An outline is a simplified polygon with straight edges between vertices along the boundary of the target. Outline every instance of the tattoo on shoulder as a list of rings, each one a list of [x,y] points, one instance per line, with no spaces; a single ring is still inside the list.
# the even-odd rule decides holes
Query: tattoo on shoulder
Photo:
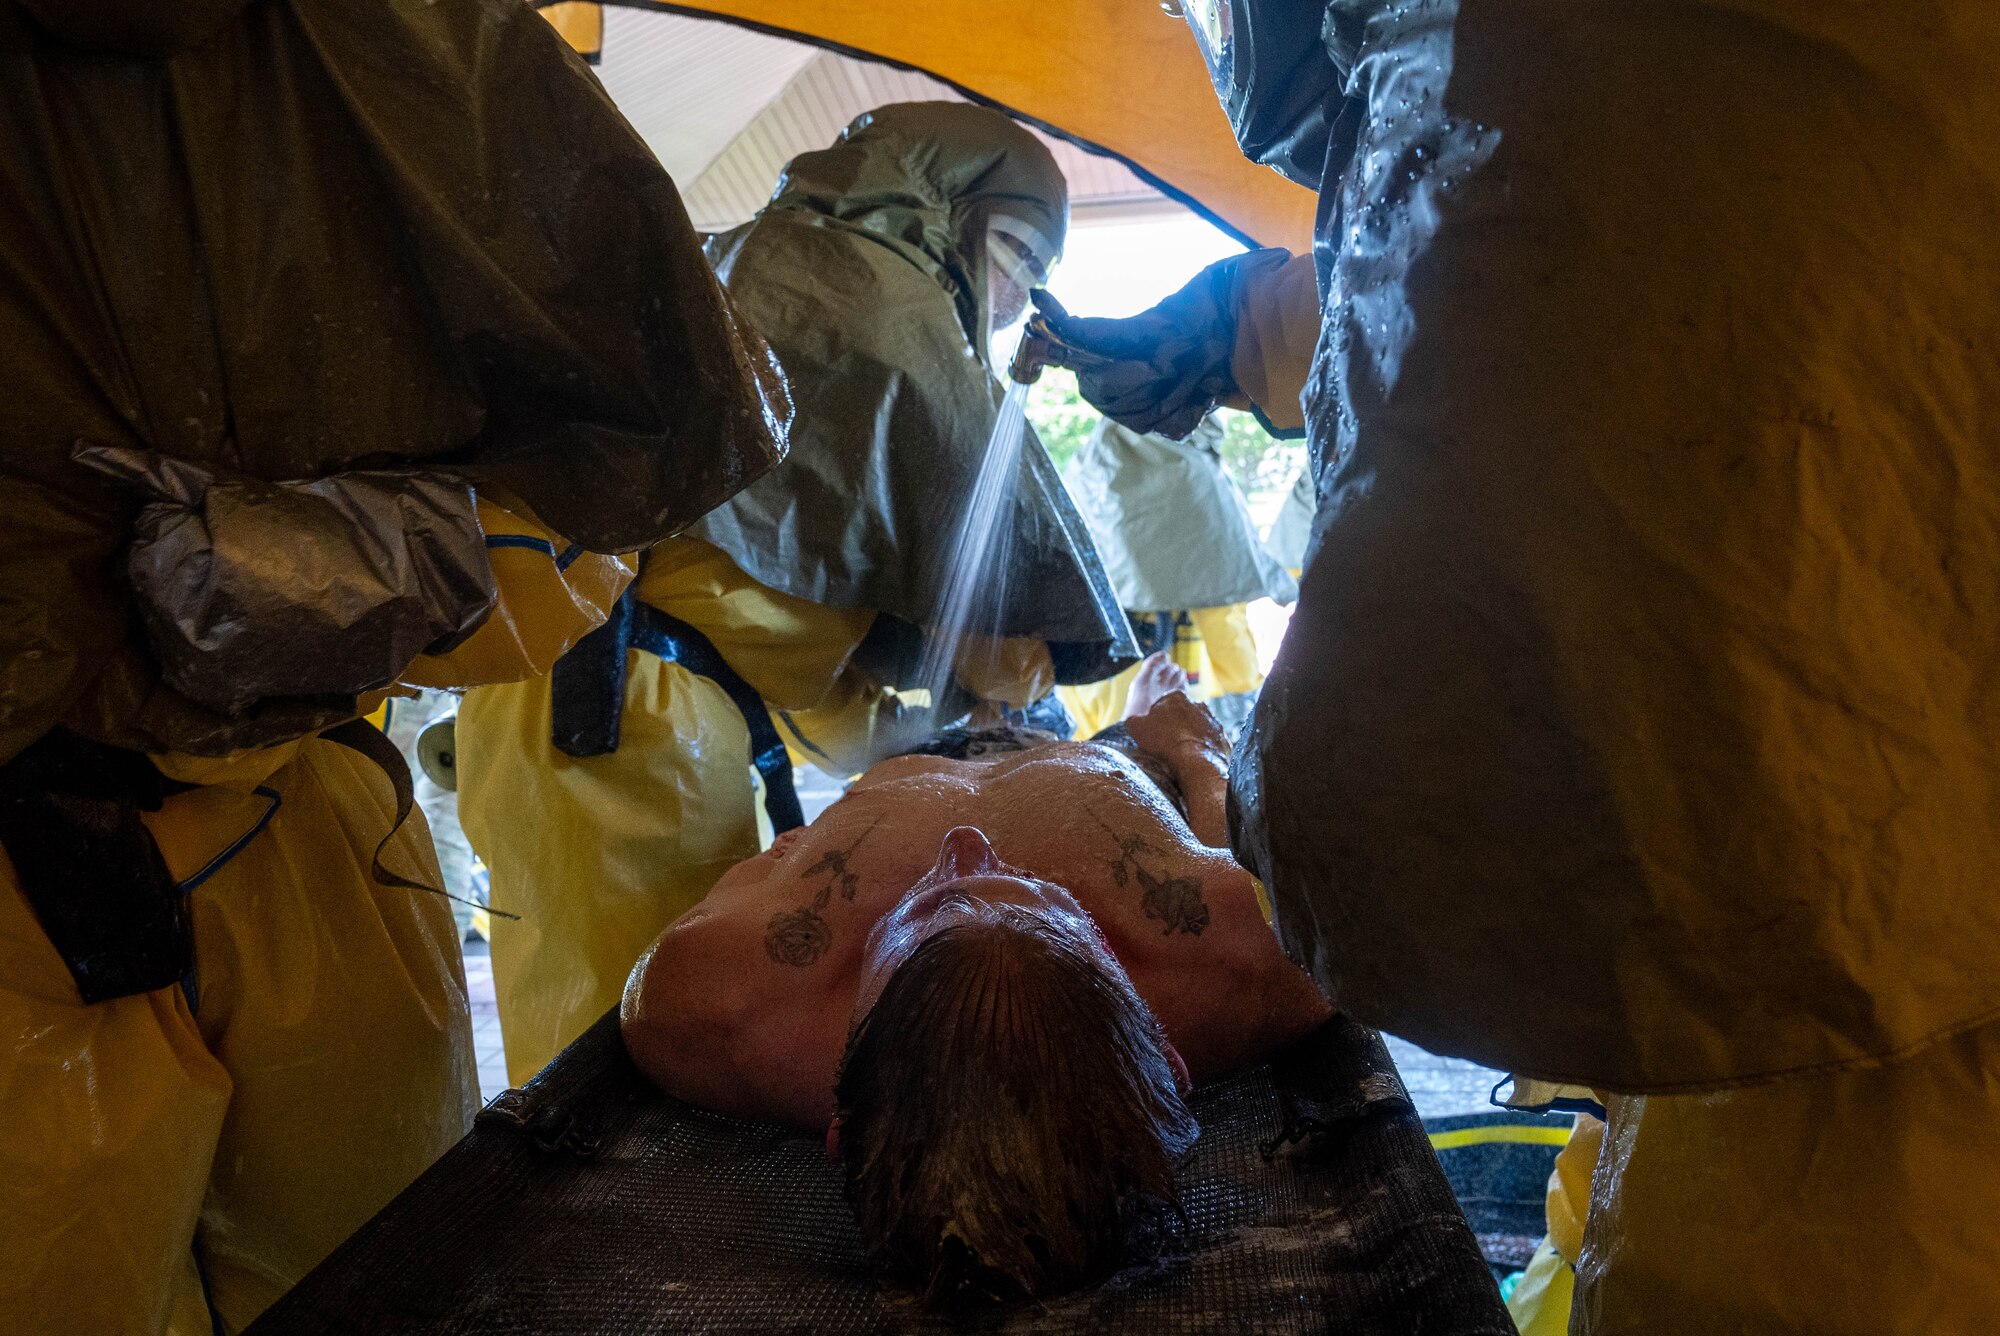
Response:
[[[1204,900],[1202,880],[1194,877],[1157,875],[1146,866],[1149,861],[1160,867],[1167,853],[1141,834],[1120,834],[1093,811],[1089,814],[1118,843],[1118,857],[1110,862],[1111,877],[1120,889],[1136,884],[1141,893],[1140,907],[1147,918],[1163,922],[1163,936],[1179,932],[1198,936],[1209,923],[1210,911]]]
[[[809,966],[823,955],[831,943],[831,929],[823,913],[836,891],[844,901],[852,902],[859,890],[859,877],[850,864],[853,855],[881,820],[879,816],[844,849],[826,851],[800,874],[805,878],[827,877],[808,904],[774,914],[767,925],[765,949],[773,963],[797,967]]]

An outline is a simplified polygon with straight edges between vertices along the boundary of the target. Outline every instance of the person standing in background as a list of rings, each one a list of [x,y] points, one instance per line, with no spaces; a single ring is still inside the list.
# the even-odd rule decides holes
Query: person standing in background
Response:
[[[1065,482],[1088,526],[1121,604],[1137,628],[1143,649],[1168,652],[1189,678],[1191,697],[1204,701],[1228,731],[1245,720],[1263,675],[1245,604],[1261,597],[1287,604],[1296,598],[1296,582],[1265,553],[1241,493],[1224,469],[1220,451],[1225,428],[1211,413],[1183,441],[1156,433],[1139,434],[1109,418],[1101,420],[1065,472]],[[1077,725],[1077,736],[1087,738],[1125,717],[1125,698],[1136,666],[1106,681],[1061,689],[1060,698]]]
[[[991,348],[1057,259],[1067,222],[1066,185],[1052,156],[1032,133],[996,110],[952,102],[884,106],[857,119],[832,146],[793,159],[758,218],[709,242],[709,253],[737,311],[771,342],[797,403],[788,460],[684,533],[650,548],[621,612],[560,664],[552,678],[470,692],[457,719],[460,818],[491,875],[493,973],[510,1080],[523,1083],[617,1002],[634,958],[728,869],[803,817],[791,786],[794,760],[843,778],[968,711],[1044,709],[1057,682],[1106,675],[1137,655],[1086,532],[1038,441],[1028,438],[1001,520],[1014,536],[1002,583],[1010,595],[962,641],[939,709],[914,712],[904,698],[934,630],[941,580],[1003,402]]]

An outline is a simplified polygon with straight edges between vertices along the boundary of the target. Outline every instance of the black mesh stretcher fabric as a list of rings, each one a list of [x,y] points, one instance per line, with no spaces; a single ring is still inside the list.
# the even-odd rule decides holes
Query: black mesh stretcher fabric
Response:
[[[1091,1291],[954,1325],[882,1282],[865,1263],[837,1170],[814,1137],[710,1114],[659,1095],[628,1061],[612,1014],[589,1030],[525,1090],[509,1091],[482,1113],[472,1133],[253,1325],[252,1336],[300,1333],[909,1332],[964,1329],[1048,1333],[1339,1332],[1509,1335],[1515,1330],[1378,1035],[1339,1017],[1268,1064],[1198,1089],[1191,1101],[1204,1131],[1180,1173],[1185,1232],[1157,1261],[1131,1267]],[[1269,1156],[1262,1149],[1285,1129],[1306,1134]]]

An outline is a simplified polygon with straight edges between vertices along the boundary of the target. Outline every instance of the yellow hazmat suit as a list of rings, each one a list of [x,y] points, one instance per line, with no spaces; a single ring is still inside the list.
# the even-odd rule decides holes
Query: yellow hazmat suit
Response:
[[[369,868],[395,821],[391,783],[372,762],[336,743],[313,739],[204,768],[204,784],[144,818],[189,904],[198,963],[186,985],[85,1005],[6,866],[0,904],[0,1031],[10,1038],[0,1077],[9,1129],[0,1150],[8,1207],[0,1216],[0,1305],[17,1333],[161,1332],[170,1314],[199,1318],[187,1331],[207,1332],[210,1302],[228,1331],[242,1327],[463,1134],[478,1103],[464,983],[449,905],[440,896],[375,883]],[[426,825],[413,812],[380,853],[384,866],[413,880],[436,882]]]
[[[489,869],[495,987],[511,1082],[522,1084],[618,999],[633,962],[663,926],[698,901],[728,867],[759,850],[748,732],[741,713],[717,684],[643,650],[631,649],[627,661],[617,747],[605,755],[566,755],[552,740],[552,692],[547,678],[487,687],[467,693],[456,726],[459,815],[468,838]],[[719,578],[734,570],[726,557],[696,540],[670,540],[650,552],[637,597],[651,606],[708,612],[710,628],[737,623],[764,684],[774,684],[784,657],[759,660],[755,627],[782,626],[802,632],[801,645],[854,644],[842,615],[773,593],[761,619],[746,606],[755,585],[733,600]],[[818,676],[806,653],[798,660],[801,676]]]
[[[413,807],[398,825],[394,784],[375,762],[343,745],[315,737],[219,760],[160,754],[153,762],[168,779],[193,786],[142,819],[186,900],[194,931],[194,969],[183,985],[86,1004],[5,864],[0,897],[0,1033],[12,1037],[0,1060],[0,1103],[16,1121],[0,1155],[12,1197],[0,1219],[0,1305],[26,1333],[208,1331],[210,1305],[229,1331],[245,1325],[463,1134],[478,1103],[463,975],[450,906],[439,893],[377,881],[374,866],[429,889],[441,886],[425,821]],[[460,684],[538,671],[601,619],[631,576],[620,558],[578,553],[558,572],[552,534],[484,501],[479,504],[501,588],[490,620],[446,659],[417,661],[409,677]],[[81,1126],[95,1129],[88,1143],[68,1134]]]
[[[1247,604],[1192,609],[1164,616],[1176,619],[1168,654],[1190,676],[1193,698],[1205,701],[1257,691],[1263,679],[1258,652],[1249,622]],[[1133,665],[1100,682],[1058,688],[1057,694],[1075,724],[1074,736],[1086,739],[1123,720],[1131,685],[1141,665]]]
[[[477,1099],[457,943],[421,815],[404,813],[394,749],[357,720],[401,677],[455,687],[543,670],[610,607],[631,570],[576,547],[638,548],[676,530],[776,459],[787,405],[767,351],[736,327],[664,172],[548,26],[515,1],[276,0],[29,2],[0,9],[0,439],[0,870],[0,1324],[10,1332],[157,1333],[240,1329],[462,1134]]]
[[[1549,1180],[1545,1207],[1548,1231],[1508,1299],[1508,1308],[1523,1336],[1565,1336],[1570,1325],[1577,1259],[1581,1256],[1591,1180],[1604,1138],[1605,1122],[1589,1113],[1579,1113],[1570,1137],[1557,1158]]]
[[[494,976],[510,1080],[522,1084],[618,1000],[633,962],[664,926],[698,902],[726,869],[760,848],[749,734],[741,710],[717,683],[638,648],[628,653],[617,747],[604,755],[571,756],[553,744],[551,685],[545,678],[467,692],[456,727],[459,820],[490,871]],[[848,664],[875,617],[871,611],[825,607],[757,584],[716,547],[683,537],[650,549],[633,595],[700,632],[773,714],[783,740],[831,774],[855,774],[895,733],[899,704]],[[1037,644],[1030,653],[999,656],[1017,669],[1008,679],[978,683],[989,699],[1019,693],[1020,677],[1047,685],[1047,651]]]

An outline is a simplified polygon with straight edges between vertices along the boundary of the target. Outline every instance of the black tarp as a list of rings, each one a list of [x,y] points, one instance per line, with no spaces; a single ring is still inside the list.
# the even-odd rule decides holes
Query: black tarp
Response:
[[[524,1090],[508,1092],[482,1113],[470,1135],[252,1326],[253,1336],[392,1331],[404,1333],[769,1332],[859,1333],[964,1330],[1058,1333],[1328,1332],[1352,1336],[1513,1336],[1497,1290],[1379,1037],[1340,1017],[1262,1066],[1197,1089],[1190,1102],[1204,1132],[1178,1174],[1186,1232],[1178,1245],[1086,1292],[957,1324],[919,1309],[908,1295],[885,1287],[864,1263],[858,1231],[842,1194],[842,1175],[814,1136],[708,1113],[659,1095],[629,1062],[612,1014],[588,1031]],[[1266,1155],[1288,1127],[1304,1137]]]

